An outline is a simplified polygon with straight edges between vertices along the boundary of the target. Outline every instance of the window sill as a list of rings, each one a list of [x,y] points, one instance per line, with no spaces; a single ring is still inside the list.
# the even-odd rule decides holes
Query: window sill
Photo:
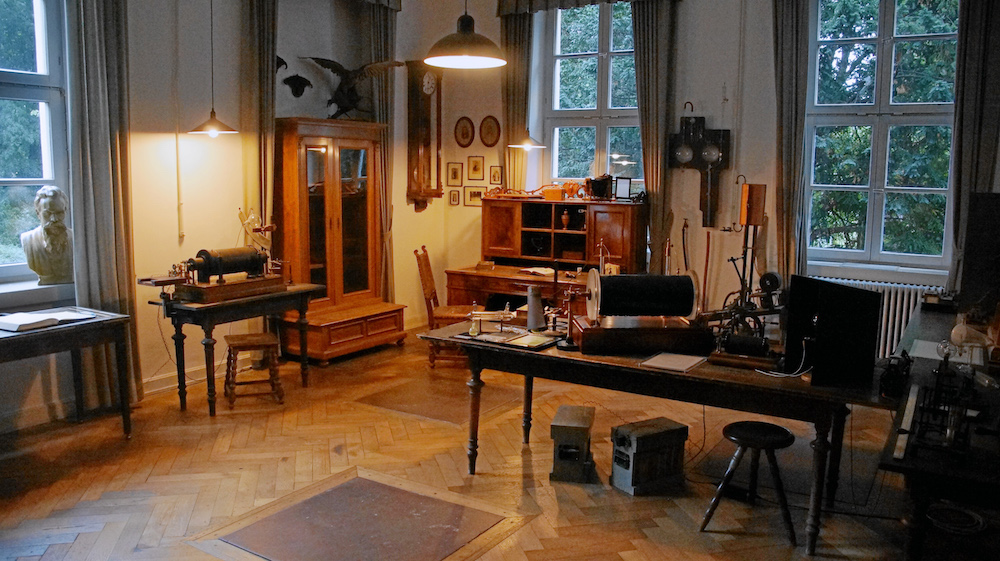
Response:
[[[72,305],[75,301],[75,284],[63,284],[39,286],[37,280],[14,282],[0,284],[0,310],[11,311],[19,311],[39,309],[56,305]]]
[[[904,266],[818,261],[809,260],[807,264],[807,275],[812,276],[851,279],[855,280],[936,286],[946,286],[948,281],[949,273],[945,270],[909,267]]]

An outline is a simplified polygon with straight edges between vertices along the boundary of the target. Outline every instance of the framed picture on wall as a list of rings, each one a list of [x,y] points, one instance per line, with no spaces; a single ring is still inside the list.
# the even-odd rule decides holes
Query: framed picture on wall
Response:
[[[464,206],[473,206],[482,207],[482,199],[485,194],[486,188],[485,186],[465,186],[464,191],[465,197]]]
[[[484,180],[484,156],[468,156],[468,180]]]
[[[490,166],[490,184],[497,185],[502,184],[503,176],[503,166]]]
[[[449,191],[449,205],[456,206],[460,204],[461,195],[460,194],[460,190],[455,189]]]
[[[449,162],[447,165],[447,185],[459,187],[462,186],[463,180],[463,169],[462,171],[463,164],[459,162]]]

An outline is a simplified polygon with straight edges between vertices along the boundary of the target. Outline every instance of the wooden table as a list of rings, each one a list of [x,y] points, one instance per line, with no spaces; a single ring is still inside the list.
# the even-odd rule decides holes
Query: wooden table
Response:
[[[551,275],[543,276],[520,273],[521,267],[497,265],[491,268],[472,267],[446,270],[447,280],[447,305],[481,304],[485,305],[489,296],[495,294],[506,294],[526,297],[528,286],[540,286],[542,297],[549,300],[560,300],[565,297],[567,290],[576,289],[582,292],[586,287],[586,274],[580,274],[574,278],[568,277],[566,271],[559,271],[556,283]],[[583,300],[580,299],[581,310],[574,310],[575,313],[585,312]]]
[[[202,343],[204,347],[209,409],[210,416],[215,416],[216,404],[214,348],[216,341],[212,336],[215,325],[262,316],[275,316],[294,309],[298,311],[298,324],[301,341],[300,365],[303,387],[308,385],[307,323],[306,314],[311,296],[323,289],[320,284],[289,284],[284,291],[210,303],[198,303],[170,300],[164,302],[166,316],[170,318],[175,330],[174,336],[178,383],[178,392],[181,410],[186,410],[186,386],[183,324],[199,325],[205,334]]]
[[[942,498],[994,508],[1000,501],[1000,441],[996,434],[979,434],[975,427],[997,430],[1000,413],[1000,390],[988,389],[976,384],[979,395],[979,405],[986,415],[973,428],[969,448],[964,452],[956,452],[919,446],[912,431],[916,430],[916,422],[902,429],[908,400],[903,399],[881,456],[879,469],[903,474],[907,490],[911,498],[912,511],[907,517],[907,539],[904,551],[906,559],[917,560],[922,556],[923,544],[928,525],[927,512],[933,499]],[[900,342],[899,350],[910,349],[914,339],[937,341],[948,339],[955,322],[955,314],[921,311],[912,317]],[[940,361],[935,359],[915,358],[910,378],[916,388],[934,386],[934,372]],[[909,435],[900,444],[903,457],[896,457],[896,446],[905,434]]]
[[[81,348],[114,343],[115,349],[119,402],[125,437],[131,438],[131,427],[128,377],[129,373],[127,347],[129,316],[81,307],[65,307],[60,310],[93,314],[92,318],[21,332],[0,331],[0,362],[5,362],[66,351],[71,351],[75,397],[76,416],[79,423],[84,417],[84,404]]]
[[[422,334],[420,338],[461,346],[469,358],[470,418],[468,451],[469,473],[474,475],[477,455],[480,399],[482,370],[489,369],[522,375],[524,379],[523,441],[527,443],[531,425],[532,385],[535,377],[767,415],[810,422],[815,428],[813,471],[807,526],[807,551],[814,554],[820,526],[820,516],[826,478],[827,504],[832,505],[837,489],[841,448],[848,404],[885,408],[894,407],[894,403],[880,400],[874,390],[858,390],[814,387],[799,378],[775,378],[744,369],[732,368],[705,363],[686,373],[663,372],[639,366],[644,357],[586,355],[549,348],[538,353],[484,342],[453,337],[468,330],[469,323],[448,326]]]

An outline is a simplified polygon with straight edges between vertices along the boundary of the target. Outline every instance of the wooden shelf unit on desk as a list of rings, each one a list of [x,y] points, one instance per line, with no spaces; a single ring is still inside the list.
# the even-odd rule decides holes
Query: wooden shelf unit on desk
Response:
[[[499,198],[484,198],[482,220],[482,259],[508,265],[536,265],[540,262],[550,263],[557,261],[572,266],[598,266],[600,259],[598,245],[602,240],[606,248],[605,261],[619,265],[623,273],[637,273],[646,271],[646,252],[645,247],[648,212],[647,205],[625,201],[569,199],[558,201],[531,199],[514,200]]]

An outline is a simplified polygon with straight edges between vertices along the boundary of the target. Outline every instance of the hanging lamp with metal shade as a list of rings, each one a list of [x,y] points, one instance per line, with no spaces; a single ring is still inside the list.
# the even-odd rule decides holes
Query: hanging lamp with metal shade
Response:
[[[535,141],[528,135],[523,142],[516,144],[509,144],[508,147],[511,148],[518,148],[523,149],[526,153],[536,149],[543,149],[547,146],[542,145]]]
[[[494,68],[506,65],[507,63],[500,48],[492,41],[474,31],[474,20],[468,13],[466,0],[465,13],[458,18],[457,32],[444,37],[433,45],[424,61],[428,65],[445,68],[460,69],[475,69]]]
[[[211,64],[211,91],[212,101],[210,115],[209,119],[204,122],[193,130],[189,131],[189,134],[206,134],[213,138],[217,137],[220,134],[234,134],[239,132],[217,119],[214,107],[214,0],[210,0],[210,44],[211,56],[210,60]]]

